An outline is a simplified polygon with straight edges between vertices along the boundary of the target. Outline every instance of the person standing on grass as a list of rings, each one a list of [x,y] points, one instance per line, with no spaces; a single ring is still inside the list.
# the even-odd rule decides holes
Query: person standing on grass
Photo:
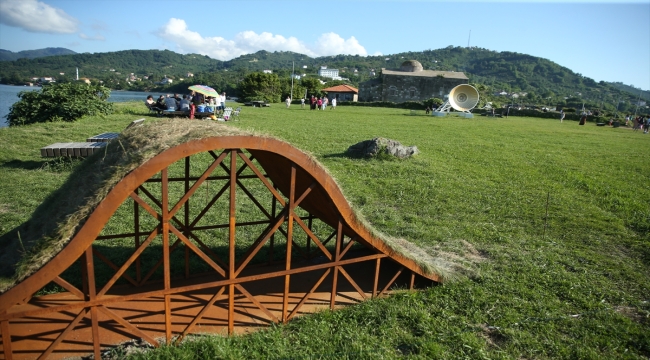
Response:
[[[303,98],[305,97],[301,98],[301,109],[304,109],[305,105],[305,98]]]
[[[291,101],[290,97],[288,95],[285,101],[287,109],[288,108],[290,107]]]
[[[323,110],[325,110],[328,104],[328,99],[327,97],[323,97],[322,111]]]
[[[222,111],[225,111],[226,99],[226,93],[224,92],[222,92],[221,96],[219,98]]]
[[[579,125],[585,125],[586,123],[587,117],[586,113],[583,113],[580,119]]]
[[[310,110],[314,110],[315,108],[316,101],[313,95],[312,95],[310,99]]]
[[[561,110],[560,115],[560,121],[562,124],[564,117],[565,119],[565,112],[564,114],[563,110]]]
[[[644,126],[644,134],[646,134],[650,132],[649,128],[650,126],[650,115],[648,115],[647,117],[646,115]]]
[[[336,108],[336,104],[337,102],[336,98],[333,98],[331,102],[331,106],[330,110],[332,110]]]
[[[317,102],[316,100],[316,105],[318,110],[321,110],[323,102],[321,98],[318,98]]]

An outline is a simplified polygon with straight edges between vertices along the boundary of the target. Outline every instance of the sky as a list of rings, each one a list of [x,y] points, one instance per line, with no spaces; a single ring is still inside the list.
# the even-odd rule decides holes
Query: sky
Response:
[[[650,0],[610,1],[499,1],[355,0],[338,1],[248,0],[164,0],[152,1],[130,0],[0,0],[0,48],[16,52],[51,47],[64,47],[80,53],[90,53],[137,49],[166,49],[181,53],[198,53],[220,60],[227,60],[260,50],[275,51],[293,51],[313,57],[342,54],[381,55],[467,45],[498,51],[518,52],[548,59],[596,81],[617,81],[650,91]]]

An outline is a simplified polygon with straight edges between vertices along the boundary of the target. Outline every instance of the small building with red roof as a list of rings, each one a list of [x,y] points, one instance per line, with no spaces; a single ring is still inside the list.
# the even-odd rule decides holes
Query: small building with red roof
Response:
[[[320,91],[327,93],[327,96],[330,101],[335,98],[339,101],[354,101],[354,102],[358,101],[358,89],[348,85],[343,84],[323,89]]]

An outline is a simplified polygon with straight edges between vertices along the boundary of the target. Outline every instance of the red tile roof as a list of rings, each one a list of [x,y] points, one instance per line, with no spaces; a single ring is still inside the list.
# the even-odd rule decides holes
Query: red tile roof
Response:
[[[339,93],[351,92],[357,94],[358,94],[358,89],[348,85],[339,85],[332,87],[323,89],[320,91],[329,92],[341,92]]]

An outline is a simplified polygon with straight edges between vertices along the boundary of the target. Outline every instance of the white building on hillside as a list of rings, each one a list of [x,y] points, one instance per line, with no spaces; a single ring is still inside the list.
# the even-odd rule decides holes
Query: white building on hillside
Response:
[[[322,77],[325,77],[335,79],[339,78],[339,70],[337,69],[329,69],[328,70],[326,66],[321,66],[321,67],[318,71],[318,75]]]

